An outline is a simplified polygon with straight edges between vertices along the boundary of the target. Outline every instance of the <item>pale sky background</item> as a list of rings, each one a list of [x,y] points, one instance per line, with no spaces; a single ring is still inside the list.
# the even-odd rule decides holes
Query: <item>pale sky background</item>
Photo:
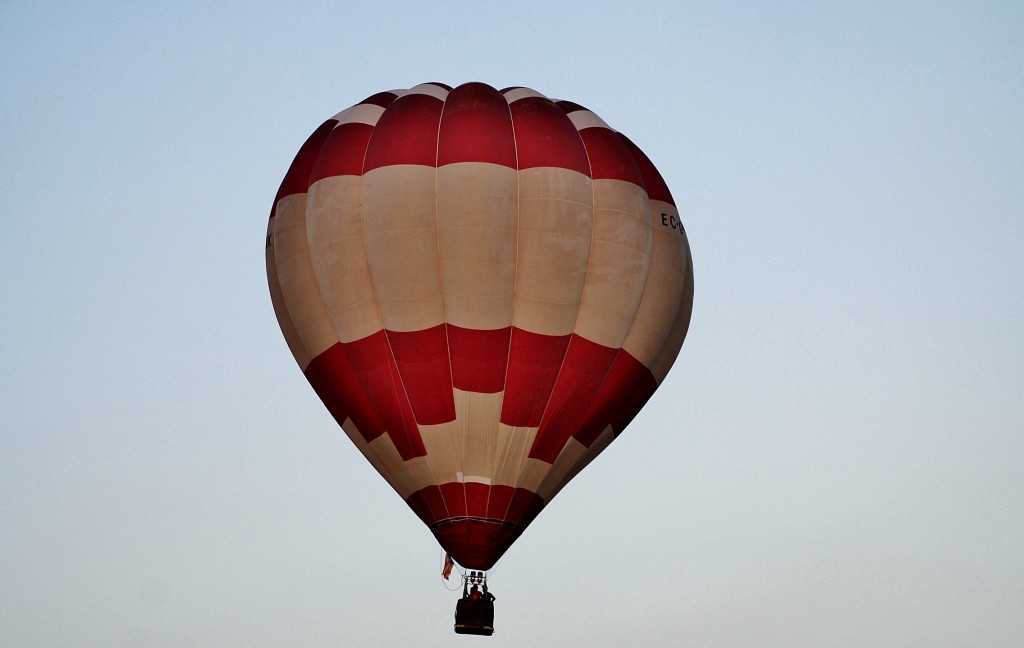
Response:
[[[398,646],[999,647],[1024,646],[1024,4],[1017,2],[477,2],[225,3],[1,3],[0,8],[0,187],[3,221],[0,301],[0,645],[16,648],[240,648]],[[352,447],[305,382],[280,335],[266,287],[263,238],[273,195],[299,144],[323,119],[375,92],[434,80],[454,85],[475,79],[496,86],[523,85],[588,106],[642,147],[666,177],[683,215],[695,258],[696,298],[691,332],[672,374],[628,431],[556,498],[493,571],[497,632],[491,639],[455,636],[451,628],[455,599],[439,578],[440,551],[429,532]]]

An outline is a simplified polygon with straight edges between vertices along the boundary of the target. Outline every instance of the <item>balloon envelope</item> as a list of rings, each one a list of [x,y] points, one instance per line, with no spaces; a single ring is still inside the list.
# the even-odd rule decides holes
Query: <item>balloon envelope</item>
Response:
[[[495,89],[479,82],[450,87],[431,83],[373,95],[324,122],[304,143],[283,180],[269,219],[266,253],[270,292],[282,331],[304,375],[352,441],[462,566],[489,570],[557,492],[617,436],[652,395],[677,356],[689,324],[693,295],[692,266],[686,236],[670,191],[648,157],[591,111],[568,101],[553,101],[528,88]]]

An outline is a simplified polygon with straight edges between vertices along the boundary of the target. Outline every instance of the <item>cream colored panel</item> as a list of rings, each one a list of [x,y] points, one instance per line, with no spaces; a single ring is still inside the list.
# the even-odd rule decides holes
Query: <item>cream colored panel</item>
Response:
[[[512,324],[512,300],[515,287],[518,204],[517,172],[507,167],[484,163],[471,162],[446,165],[437,170],[437,196],[441,262],[446,316],[446,321],[461,327],[482,330],[500,329]]]
[[[333,119],[337,120],[339,125],[349,123],[364,123],[372,126],[376,124],[384,110],[383,107],[372,104],[358,104],[348,108],[334,116]]]
[[[408,94],[425,94],[444,101],[448,94],[447,90],[439,86],[428,83],[415,86],[408,91]]]
[[[566,481],[568,475],[572,474],[575,466],[585,452],[587,448],[571,436],[564,447],[535,491],[539,495],[547,501],[551,499],[560,486]]]
[[[685,269],[687,260],[686,241],[679,231],[664,223],[678,222],[678,213],[672,205],[659,201],[651,201],[653,241],[649,277],[631,330],[622,346],[632,356],[649,368],[653,368],[656,358],[661,354],[677,316],[684,291]]]
[[[497,446],[498,429],[502,400],[502,394],[480,394],[455,389],[454,394],[456,421],[435,425],[419,425],[420,433],[427,451],[427,458],[438,483],[473,481],[490,484],[493,470],[493,459]]]
[[[492,483],[496,485],[516,486],[518,482],[520,473],[537,434],[538,428],[532,427],[513,427],[499,423],[497,430],[497,441],[493,467],[491,471]]]
[[[384,166],[370,170],[362,176],[363,228],[367,235],[396,230],[436,227],[436,168],[427,166],[403,164]]]
[[[430,486],[435,485],[437,482],[433,469],[427,457],[416,457],[404,462],[411,476],[417,490]]]
[[[566,304],[525,298],[517,296],[515,304],[515,312],[514,325],[525,330],[544,335],[566,335],[572,332],[575,324],[578,307],[573,303],[569,309]]]
[[[573,236],[561,233],[524,231],[519,234],[520,249],[517,294],[539,300],[571,305],[574,313],[578,306],[586,273],[591,241],[589,237]]]
[[[336,176],[320,180],[311,186],[308,201],[308,236],[314,270],[327,311],[338,338],[342,343],[364,338],[383,329],[384,325],[375,298],[363,237],[361,205],[361,178],[357,176]]]
[[[589,464],[615,439],[613,428],[609,425],[582,454],[575,461],[572,467],[553,487],[546,484],[543,487],[551,490],[546,498],[550,500],[570,481]]]
[[[677,207],[669,203],[657,200],[651,200],[652,214],[652,224],[655,231],[674,236],[676,243],[674,251],[669,259],[670,267],[674,268],[681,274],[685,273],[689,257],[688,241],[682,228],[680,216]]]
[[[589,257],[593,224],[593,192],[591,179],[574,171],[551,168],[525,169],[519,172],[519,220],[517,277],[513,321],[514,325],[531,332],[549,335],[565,335],[571,333],[575,324],[583,289]]]
[[[310,222],[311,239],[314,234],[331,239],[344,238],[352,235],[353,231],[361,232],[361,214],[360,210],[362,189],[362,177],[349,175],[347,176],[333,176],[317,180],[309,189],[308,198],[307,217]],[[321,222],[314,224],[314,216],[315,212],[323,212],[322,216],[330,216],[330,218],[321,218]]]
[[[498,446],[498,431],[502,402],[502,393],[488,394],[469,392],[456,389],[454,393],[458,432],[462,445],[462,473],[465,481],[482,481],[488,484],[493,478],[494,459]]]
[[[619,180],[603,179],[594,181],[594,234],[585,286],[575,329],[576,333],[591,341],[612,348],[620,347],[631,328],[648,278],[652,240],[650,205],[646,192],[635,184]]]
[[[393,165],[372,170],[363,176],[363,230],[369,268],[373,287],[385,327],[393,331],[416,331],[439,325],[445,320],[439,270],[436,213],[435,168],[414,165]]]
[[[520,99],[528,97],[537,97],[546,98],[544,95],[530,88],[516,88],[505,93],[505,97],[509,104]]]
[[[389,435],[383,434],[367,443],[350,418],[346,420],[341,427],[357,448],[381,475],[404,499],[418,490],[431,483],[429,470],[423,457],[404,462]]]
[[[692,312],[694,289],[692,263],[689,259],[689,247],[687,244],[687,270],[684,284],[683,293],[678,312],[663,349],[651,368],[656,381],[660,384],[674,363],[682,346],[688,330]]]
[[[481,281],[480,289],[470,294],[455,292],[460,286],[450,290],[446,284],[444,301],[448,320],[451,324],[465,328],[480,330],[491,330],[505,328],[511,324],[513,296],[511,292],[506,293],[502,286],[488,285],[488,281]],[[444,271],[446,279],[460,273],[467,278],[487,275],[492,278],[507,271],[507,266],[498,263],[466,262],[444,263]],[[482,294],[485,288],[494,289],[494,294]],[[514,270],[511,279],[514,283]]]
[[[535,458],[527,458],[520,469],[516,486],[533,492],[537,492],[551,468],[551,464]]]
[[[595,127],[601,127],[613,131],[607,123],[594,113],[588,110],[578,110],[568,114],[568,116],[578,131],[586,128]]]
[[[580,203],[588,208],[593,208],[593,194],[592,179],[587,176],[572,170],[554,167],[540,167],[524,169],[518,171],[521,200],[549,199]],[[551,212],[557,216],[562,217],[565,213],[559,212]],[[583,221],[578,222],[582,225]]]
[[[438,484],[459,481],[462,474],[462,447],[463,443],[456,421],[432,425],[419,425],[420,436],[427,452],[427,460],[436,479]]]
[[[281,199],[275,211],[273,242],[275,249],[275,262],[283,300],[294,324],[297,336],[305,349],[305,355],[296,358],[304,371],[310,361],[338,341],[328,318],[313,271],[306,233],[306,194],[294,194]]]
[[[575,332],[588,340],[612,348],[619,348],[630,331],[643,290],[648,267],[648,255],[633,249],[603,241],[595,241],[591,253],[591,263],[587,278],[587,289],[584,293]]]
[[[652,234],[651,203],[644,189],[630,182],[614,179],[598,179],[593,182],[594,210],[601,213],[595,216],[594,231],[594,239],[614,242],[646,253],[650,250]]]
[[[498,441],[497,425],[502,412],[502,394],[480,394],[456,389],[455,394],[456,420],[450,423],[420,426],[420,435],[427,450],[427,461],[438,484],[456,481],[474,481],[489,484],[492,477],[495,452]]]
[[[268,245],[266,249],[266,265],[270,295],[279,324],[288,346],[301,368],[305,368],[311,360],[305,350],[304,346],[298,336],[296,329],[286,305],[279,282],[273,238],[275,219],[270,219],[268,223]]]
[[[371,299],[353,305],[347,308],[329,313],[333,325],[340,341],[346,343],[362,339],[379,331],[384,328],[377,302]]]

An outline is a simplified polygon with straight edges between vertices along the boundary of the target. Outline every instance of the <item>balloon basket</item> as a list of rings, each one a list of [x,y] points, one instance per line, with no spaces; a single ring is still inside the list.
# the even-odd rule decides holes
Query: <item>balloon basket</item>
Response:
[[[495,597],[488,590],[485,572],[471,571],[463,579],[463,597],[457,601],[454,630],[458,634],[467,634],[489,636],[493,634],[494,606],[493,602]]]

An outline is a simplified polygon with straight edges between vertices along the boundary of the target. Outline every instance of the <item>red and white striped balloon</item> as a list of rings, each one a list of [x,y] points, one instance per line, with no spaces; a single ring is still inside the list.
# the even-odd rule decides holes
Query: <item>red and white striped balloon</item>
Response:
[[[677,357],[689,324],[693,297],[692,262],[678,211],[663,178],[641,150],[589,110],[518,86],[500,91],[479,82],[452,88],[429,82],[410,89],[377,93],[326,121],[304,143],[283,180],[269,220],[266,255],[271,296],[284,336],[307,379],[353,442],[462,566],[489,570],[557,492],[620,433],[652,395]]]

